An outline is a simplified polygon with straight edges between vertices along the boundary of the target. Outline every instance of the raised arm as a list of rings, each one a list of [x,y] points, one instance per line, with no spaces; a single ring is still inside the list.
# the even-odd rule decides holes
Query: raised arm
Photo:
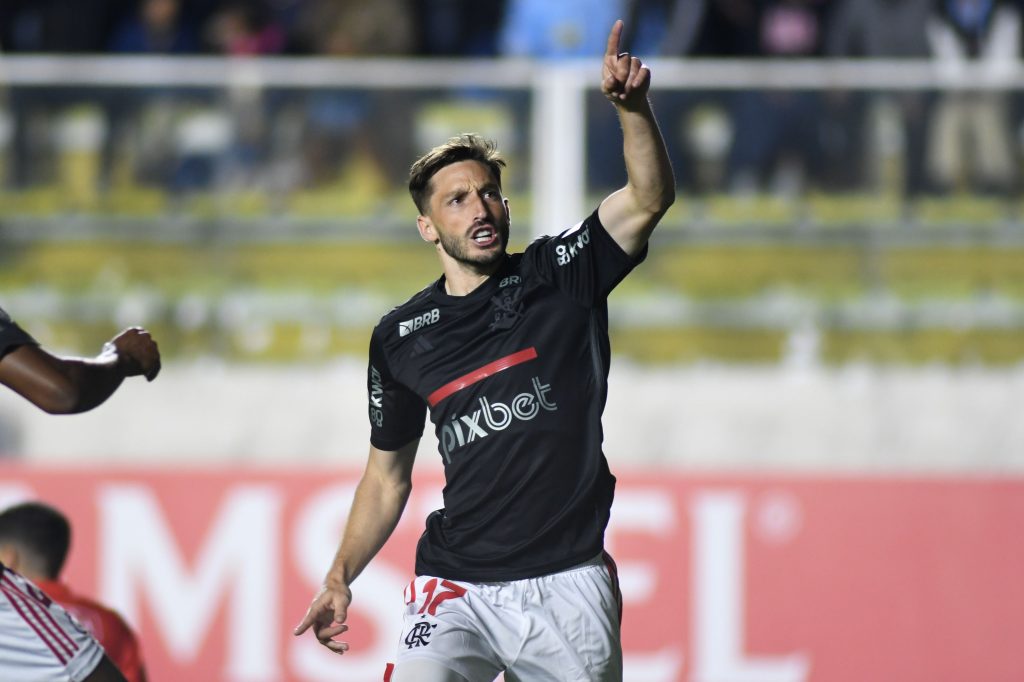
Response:
[[[294,633],[300,635],[311,627],[320,643],[336,653],[342,654],[349,649],[349,643],[332,639],[347,630],[347,610],[352,598],[350,585],[376,555],[390,536],[399,521],[412,488],[411,476],[419,438],[395,451],[383,451],[371,446],[367,466],[357,487],[340,545],[320,589]]]
[[[616,107],[623,133],[623,147],[627,178],[626,186],[606,197],[599,208],[599,218],[613,239],[629,254],[635,256],[641,251],[658,222],[675,200],[675,182],[667,150],[648,98],[651,76],[650,71],[639,59],[619,50],[623,25],[620,19],[613,25],[608,40],[602,71],[602,92]]]
[[[18,346],[0,358],[0,382],[50,414],[70,414],[88,411],[102,403],[113,394],[126,376],[145,375],[150,382],[160,371],[160,357],[158,348],[148,332],[138,327],[125,330],[105,345],[102,353],[91,359],[57,357],[33,343]]]

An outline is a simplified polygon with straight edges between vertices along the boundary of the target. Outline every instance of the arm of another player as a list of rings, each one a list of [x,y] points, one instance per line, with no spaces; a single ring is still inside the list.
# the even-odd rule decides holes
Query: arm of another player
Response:
[[[85,678],[83,682],[127,682],[125,678],[108,657],[104,655],[99,665]]]
[[[623,146],[628,184],[606,198],[599,207],[599,219],[613,239],[632,257],[640,253],[658,222],[675,200],[675,181],[667,150],[648,98],[651,76],[650,71],[639,59],[619,50],[623,25],[620,19],[613,26],[609,36],[602,71],[602,92],[616,107],[623,133]]]
[[[395,528],[402,514],[412,488],[411,476],[419,438],[395,451],[383,451],[371,446],[367,466],[357,487],[341,542],[322,586],[293,634],[300,635],[311,627],[321,644],[342,655],[349,647],[348,642],[334,641],[334,637],[346,631],[347,610],[352,598],[350,585],[379,551]]]
[[[104,346],[103,352],[91,359],[67,358],[58,357],[33,344],[21,345],[0,358],[0,383],[7,386],[47,412],[54,414],[70,414],[88,411],[102,403],[113,394],[126,376],[143,375],[152,382],[160,370],[160,358],[158,346],[147,331],[134,327],[122,332]]]

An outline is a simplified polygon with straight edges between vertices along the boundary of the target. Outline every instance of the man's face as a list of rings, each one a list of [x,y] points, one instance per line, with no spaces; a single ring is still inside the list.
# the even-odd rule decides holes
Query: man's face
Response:
[[[477,161],[467,160],[448,165],[437,172],[431,179],[432,191],[430,195],[427,216],[421,218],[421,233],[432,241],[438,241],[444,252],[455,261],[475,268],[486,267],[500,261],[506,252],[509,236],[509,214],[506,202],[495,179],[486,165]]]

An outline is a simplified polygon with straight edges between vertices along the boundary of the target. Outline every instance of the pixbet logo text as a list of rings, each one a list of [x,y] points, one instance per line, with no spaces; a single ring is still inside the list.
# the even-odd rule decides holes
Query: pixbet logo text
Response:
[[[513,420],[528,421],[534,419],[542,409],[546,411],[557,411],[557,404],[547,398],[551,386],[542,382],[537,376],[531,379],[531,391],[517,394],[508,403],[492,402],[485,396],[478,399],[479,408],[468,414],[454,417],[440,428],[439,439],[442,454],[446,462],[450,463],[452,454],[455,450],[475,441],[486,437],[497,431],[503,431],[511,425]]]

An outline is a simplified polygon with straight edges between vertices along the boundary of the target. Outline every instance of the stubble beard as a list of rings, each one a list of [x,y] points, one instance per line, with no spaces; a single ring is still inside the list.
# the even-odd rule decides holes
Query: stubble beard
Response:
[[[509,231],[507,227],[496,227],[502,248],[474,255],[470,254],[462,237],[439,233],[440,245],[444,252],[459,264],[469,266],[475,269],[488,267],[500,261],[505,255],[508,242]]]

